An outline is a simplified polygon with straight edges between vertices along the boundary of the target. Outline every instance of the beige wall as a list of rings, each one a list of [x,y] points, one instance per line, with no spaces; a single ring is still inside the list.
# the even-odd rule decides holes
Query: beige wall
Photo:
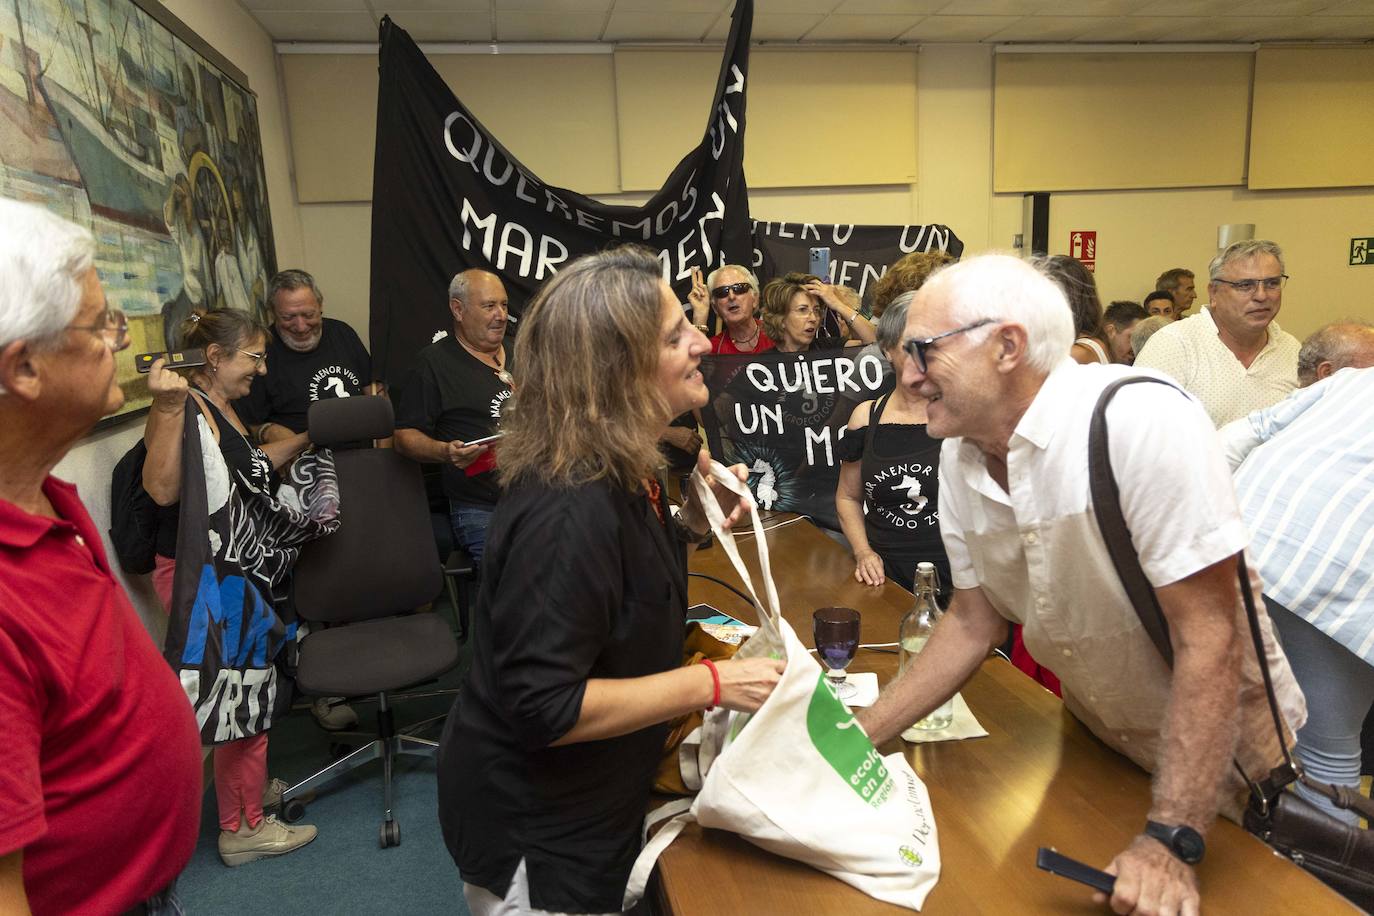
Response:
[[[1098,231],[1097,273],[1104,300],[1144,297],[1156,275],[1169,267],[1187,266],[1203,277],[1214,250],[1219,223],[1255,222],[1258,234],[1276,239],[1287,250],[1291,281],[1281,322],[1300,338],[1328,320],[1347,315],[1374,317],[1374,267],[1347,267],[1346,253],[1351,236],[1374,236],[1374,188],[1254,192],[1238,186],[1156,190],[1057,192],[1051,198],[1050,252],[1067,254],[1070,229]],[[756,219],[870,223],[947,222],[965,242],[969,253],[990,249],[1009,250],[1022,227],[1021,194],[994,192],[994,61],[991,48],[983,45],[927,45],[918,52],[916,64],[915,183],[773,188],[751,181],[751,207]],[[350,321],[366,338],[370,217],[368,203],[312,203],[299,206],[305,263],[325,285],[332,316]],[[799,143],[851,144],[858,151],[875,145],[910,146],[911,123],[904,110],[896,117],[858,94],[853,106],[867,112],[865,129],[832,130],[824,111],[811,119],[817,126],[798,132]],[[563,144],[542,177],[554,182],[581,169],[577,157],[616,157],[616,139],[607,137],[605,149]],[[781,114],[759,109],[760,79],[781,79],[787,68],[772,66],[753,76],[750,125]],[[470,57],[465,66],[465,101],[484,119],[481,103],[492,91],[483,87]],[[769,51],[769,55],[794,58],[796,69],[805,69],[810,51]],[[1165,130],[1164,141],[1203,148],[1207,137],[1172,138]],[[604,197],[627,204],[644,199],[642,192]],[[715,72],[697,67],[683,78],[709,80]],[[809,119],[802,111],[782,112],[800,125]],[[1294,145],[1315,142],[1307,136],[1292,138]],[[1368,74],[1369,92],[1374,93],[1374,73]],[[709,100],[709,84],[696,94]],[[1061,155],[1083,154],[1077,146]],[[1205,98],[1190,103],[1205,110]]]
[[[299,261],[304,253],[301,220],[290,178],[288,139],[283,100],[272,42],[263,29],[234,0],[162,0],[165,6],[246,74],[252,90],[257,94],[270,206],[278,257],[283,264]],[[73,449],[55,469],[55,475],[75,483],[103,538],[109,526],[110,476],[115,462],[142,436],[142,422],[135,420],[95,434]],[[147,577],[120,576],[146,625],[160,643],[166,622]],[[114,564],[113,552],[106,538],[105,548]]]

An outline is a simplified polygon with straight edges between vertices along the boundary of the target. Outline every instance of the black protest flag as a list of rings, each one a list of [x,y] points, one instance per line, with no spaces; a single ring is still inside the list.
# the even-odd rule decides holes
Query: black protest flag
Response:
[[[909,253],[943,251],[958,260],[965,245],[949,227],[941,224],[872,226],[755,221],[753,237],[758,276],[763,280],[790,272],[809,272],[810,248],[829,248],[831,267],[827,282],[856,289],[867,306],[874,285],[894,262]]]
[[[835,451],[855,406],[891,389],[891,379],[884,377],[884,359],[869,348],[851,347],[792,354],[773,350],[755,354],[705,356],[700,366],[711,397],[701,412],[712,454],[728,465],[743,463],[749,471],[748,483],[758,503],[765,508],[807,515],[822,527],[839,530],[835,498],[841,464]]]
[[[452,324],[445,290],[454,273],[477,266],[501,276],[516,316],[544,279],[577,256],[629,241],[643,244],[660,253],[665,276],[685,300],[693,265],[707,271],[724,262],[749,263],[752,241],[743,160],[746,87],[753,1],[738,0],[703,138],[676,166],[660,190],[642,207],[605,205],[572,190],[548,185],[519,162],[454,95],[405,31],[384,16],[380,30],[380,74],[373,198],[370,327],[374,373],[387,382],[402,378],[418,351]]]

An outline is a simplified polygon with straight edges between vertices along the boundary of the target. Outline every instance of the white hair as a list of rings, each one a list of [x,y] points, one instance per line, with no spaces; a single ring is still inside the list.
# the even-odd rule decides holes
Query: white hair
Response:
[[[759,292],[759,282],[755,273],[747,267],[736,264],[726,264],[712,271],[707,278],[707,284],[708,292],[716,288],[716,281],[719,274],[726,270],[733,270],[743,274],[756,296]]]
[[[1262,239],[1250,239],[1233,243],[1213,258],[1209,265],[1209,278],[1213,281],[1219,278],[1221,271],[1230,263],[1237,260],[1243,260],[1264,255],[1271,255],[1278,261],[1280,274],[1285,271],[1284,257],[1281,248],[1273,241]]]
[[[1013,256],[993,253],[977,256],[939,269],[921,288],[918,297],[926,302],[939,297],[946,303],[955,328],[987,319],[1021,325],[1027,332],[1027,363],[1032,369],[1047,374],[1068,356],[1074,339],[1073,317],[1063,291],[1048,277],[1029,263]],[[991,330],[986,327],[970,332],[985,337]]]
[[[41,347],[51,346],[77,313],[81,300],[83,279],[94,263],[94,239],[89,231],[57,216],[43,207],[8,199],[0,199],[0,349],[21,338]]]

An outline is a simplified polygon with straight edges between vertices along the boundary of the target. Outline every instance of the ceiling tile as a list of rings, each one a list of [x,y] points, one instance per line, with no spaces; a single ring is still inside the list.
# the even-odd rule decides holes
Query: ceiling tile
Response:
[[[728,11],[733,5],[732,0],[615,0],[614,9],[618,12],[650,12],[658,14],[672,14],[675,19],[678,13],[701,13],[717,14]]]
[[[1142,42],[1157,41],[1169,36],[1174,36],[1184,27],[1185,19],[1181,17],[1150,17],[1128,16],[1109,19],[1077,36],[1074,40],[1080,42]],[[1204,22],[1202,18],[1198,17],[1193,24]]]
[[[1290,37],[1299,40],[1317,40],[1321,39],[1340,40],[1367,40],[1374,39],[1374,16],[1367,15],[1362,17],[1304,17],[1292,23],[1290,27]]]
[[[987,40],[990,36],[1015,23],[1022,17],[1014,16],[970,16],[936,15],[924,20],[911,30],[901,36],[902,41],[952,42],[974,42]]]
[[[756,41],[796,41],[800,39],[816,26],[824,18],[818,14],[769,14],[755,13],[751,38]],[[706,38],[711,40],[722,41],[728,37],[731,21],[729,17],[721,16],[707,33]]]
[[[1149,0],[1059,0],[1059,2],[1037,11],[1037,15],[1075,16],[1127,16]]]
[[[648,41],[665,40],[698,41],[711,26],[716,18],[715,13],[694,13],[688,12],[671,14],[630,11],[617,9],[613,11],[603,36],[604,41]]]
[[[542,12],[566,12],[608,11],[614,4],[614,0],[494,0],[494,6],[498,13],[505,11]],[[436,2],[445,2],[445,0],[436,0]]]
[[[954,0],[937,12],[943,15],[978,16],[985,15],[1030,15],[1044,10],[1053,11],[1055,7],[1053,0]]]
[[[555,17],[539,12],[497,10],[496,40],[502,42],[577,41],[599,41],[607,16],[606,12],[561,12]]]
[[[466,13],[483,13],[490,14],[490,3],[485,0],[400,0],[390,3],[379,0],[368,0],[367,4],[378,17],[384,14],[392,14],[392,10],[402,10],[408,12],[447,13],[461,12]]]
[[[1089,29],[1100,26],[1110,20],[1105,17],[1068,17],[1034,16],[1023,18],[991,36],[991,41],[1024,41],[1041,42],[1070,41]]]
[[[911,29],[922,18],[918,15],[875,15],[866,16],[852,15],[831,15],[820,22],[806,37],[806,41],[891,41]]]
[[[368,12],[364,0],[243,0],[245,7],[251,11],[266,10],[289,11],[354,11]]]
[[[1266,40],[1284,40],[1296,38],[1301,26],[1308,20],[1304,17],[1235,17],[1208,17],[1187,28],[1181,29],[1176,33],[1166,36],[1166,40],[1203,41],[1235,41],[1246,42]]]
[[[933,14],[950,5],[950,0],[843,0],[833,9],[836,14],[900,14],[905,13],[923,15]]]
[[[1346,0],[1346,2],[1334,2],[1316,13],[1316,15],[1328,16],[1359,16],[1368,15],[1371,10],[1371,0]]]
[[[756,0],[755,9],[756,22],[762,12],[774,15],[791,14],[827,14],[835,11],[841,0]],[[733,2],[727,4],[724,11],[727,17],[734,6]],[[618,6],[623,5],[624,0],[619,0]]]
[[[1229,14],[1243,17],[1258,16],[1306,16],[1332,5],[1332,0],[1240,0],[1229,10]],[[1374,7],[1374,3],[1366,3],[1366,12],[1370,12]]]
[[[351,41],[376,42],[378,38],[377,24],[370,13],[353,11],[334,11],[330,12],[289,10],[260,10],[253,13],[274,40],[321,41]],[[401,25],[409,30],[409,26],[402,22]]]
[[[1155,0],[1139,7],[1134,14],[1144,16],[1189,16],[1194,17],[1221,16],[1229,12],[1236,4],[1236,0]]]
[[[379,6],[378,13],[386,12],[417,41],[438,42],[488,42],[493,40],[489,10],[444,12],[409,10],[386,10]],[[401,0],[407,4],[411,0]]]

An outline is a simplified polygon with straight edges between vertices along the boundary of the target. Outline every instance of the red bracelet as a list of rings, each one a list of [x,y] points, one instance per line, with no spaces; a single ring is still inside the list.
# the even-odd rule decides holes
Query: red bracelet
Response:
[[[706,711],[711,711],[720,703],[721,695],[721,685],[719,673],[715,664],[711,659],[703,657],[700,662],[708,667],[711,673],[713,681],[713,697],[710,705],[706,707]]]

